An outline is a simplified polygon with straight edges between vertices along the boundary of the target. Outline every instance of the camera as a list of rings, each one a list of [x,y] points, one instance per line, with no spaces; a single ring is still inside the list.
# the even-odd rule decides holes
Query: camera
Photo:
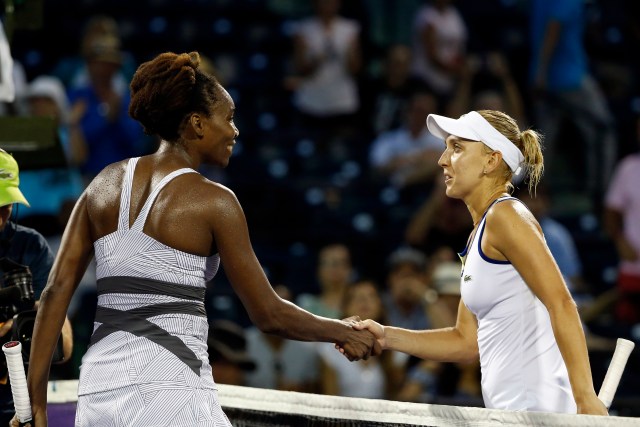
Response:
[[[7,258],[0,258],[0,268],[3,272],[3,285],[0,289],[0,324],[13,319],[12,331],[0,338],[0,345],[12,340],[21,342],[22,346],[23,363],[28,364],[35,320],[37,312],[34,308],[35,304],[35,296],[32,275],[29,267],[18,263]],[[62,341],[62,336],[60,336],[52,358],[52,363],[59,363],[64,361]],[[7,374],[5,357],[0,357],[0,379]]]
[[[0,258],[0,269],[4,272],[3,277],[3,285],[0,289],[0,322],[5,322],[24,311],[33,310],[35,302],[34,295],[32,275],[29,267],[6,258]]]

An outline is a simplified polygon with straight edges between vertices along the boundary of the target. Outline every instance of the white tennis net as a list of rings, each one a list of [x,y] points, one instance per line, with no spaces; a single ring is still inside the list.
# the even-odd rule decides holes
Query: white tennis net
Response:
[[[366,426],[428,426],[441,427],[548,426],[595,426],[600,427],[617,426],[640,426],[640,418],[619,417],[613,416],[607,417],[493,410],[480,408],[411,403],[392,401],[319,395],[235,386],[219,384],[219,400],[235,427],[290,426],[343,426],[347,427]],[[67,415],[74,407],[77,397],[77,381],[52,381],[49,385],[48,400],[50,404],[49,414],[56,406],[65,407]],[[60,418],[60,423],[52,424],[61,427],[73,424],[65,424]]]

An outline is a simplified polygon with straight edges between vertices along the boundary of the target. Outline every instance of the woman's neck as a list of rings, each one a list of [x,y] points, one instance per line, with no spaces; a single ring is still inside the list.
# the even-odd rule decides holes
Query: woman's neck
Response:
[[[163,158],[170,157],[174,161],[180,163],[184,163],[186,167],[197,169],[200,163],[200,160],[190,153],[185,144],[178,142],[169,142],[162,140],[155,154]]]
[[[476,197],[473,197],[469,200],[465,200],[465,202],[473,220],[474,227],[476,227],[491,204],[496,200],[501,197],[509,196],[509,194],[504,187],[487,192],[483,192]]]

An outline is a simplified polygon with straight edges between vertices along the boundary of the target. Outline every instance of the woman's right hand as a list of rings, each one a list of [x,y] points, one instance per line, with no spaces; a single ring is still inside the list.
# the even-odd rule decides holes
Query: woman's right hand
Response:
[[[32,420],[26,424],[26,427],[47,427],[48,423],[46,411],[46,408],[39,410],[34,407],[32,410]],[[9,424],[10,427],[19,427],[19,420],[16,414],[12,419]]]
[[[380,347],[375,337],[367,331],[355,329],[356,324],[353,320],[349,325],[352,329],[348,334],[345,341],[342,345],[337,345],[341,352],[351,361],[366,360],[371,356],[379,355],[381,351]]]
[[[353,328],[357,330],[367,330],[372,333],[376,340],[382,350],[386,349],[386,345],[385,332],[384,326],[373,320],[368,319],[363,321],[353,324]]]

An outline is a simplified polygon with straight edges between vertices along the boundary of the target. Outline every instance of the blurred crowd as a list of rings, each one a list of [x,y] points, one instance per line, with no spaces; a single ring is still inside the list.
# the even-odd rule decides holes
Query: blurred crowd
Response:
[[[20,164],[20,187],[32,206],[17,212],[16,221],[41,232],[55,251],[74,202],[94,175],[111,162],[152,152],[156,145],[128,115],[129,82],[137,66],[161,51],[199,51],[210,70],[227,87],[236,104],[236,123],[241,133],[228,169],[206,168],[201,173],[232,188],[244,205],[256,252],[279,295],[319,315],[342,318],[356,315],[407,328],[422,329],[454,325],[460,296],[460,263],[456,253],[463,250],[472,227],[465,205],[445,196],[438,160],[444,145],[426,130],[425,119],[432,112],[457,117],[471,110],[493,109],[507,112],[521,125],[543,132],[546,169],[541,188],[533,196],[518,182],[516,193],[538,218],[552,252],[579,307],[587,333],[596,385],[602,380],[616,337],[640,340],[640,152],[640,64],[634,52],[640,44],[640,7],[635,1],[472,0],[347,0],[137,1],[66,1],[46,1],[42,29],[13,32],[11,41],[16,101],[0,104],[0,116],[47,117],[54,119],[56,145],[65,157],[46,165]],[[206,296],[211,327],[209,347],[216,381],[249,386],[362,397],[481,406],[479,366],[425,362],[394,353],[351,364],[328,344],[305,344],[265,335],[252,326],[222,273],[216,276]],[[74,362],[57,368],[59,377],[77,378],[78,367],[91,333],[95,287],[90,266],[69,311],[75,338]],[[630,379],[640,375],[640,367],[630,364]]]

